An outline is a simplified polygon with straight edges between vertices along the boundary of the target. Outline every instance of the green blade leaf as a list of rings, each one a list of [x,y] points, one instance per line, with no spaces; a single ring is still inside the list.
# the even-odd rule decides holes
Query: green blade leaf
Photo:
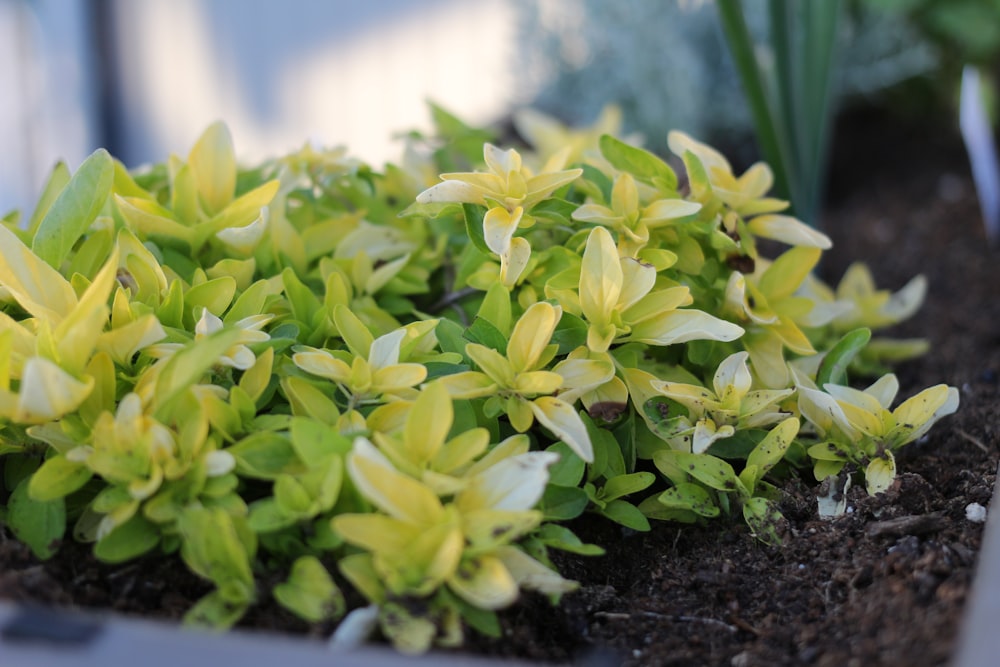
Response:
[[[661,159],[649,151],[632,146],[610,135],[606,134],[601,136],[599,144],[602,155],[617,169],[630,173],[640,180],[655,185],[661,189],[671,191],[677,188],[677,177],[673,169]]]
[[[848,384],[847,369],[853,359],[867,344],[871,338],[871,330],[867,328],[858,328],[847,333],[835,344],[825,356],[818,371],[816,380],[817,386],[822,387],[829,383],[846,386]]]
[[[39,559],[46,560],[55,554],[59,547],[65,530],[66,522],[65,506],[62,498],[44,501],[31,499],[28,491],[29,479],[23,479],[14,490],[7,502],[7,513],[6,522],[12,530],[17,539],[25,543]]]
[[[114,172],[113,160],[106,150],[98,149],[87,158],[60,193],[39,224],[32,243],[32,249],[37,256],[52,266],[58,269],[70,252],[73,246],[95,220],[110,195]]]

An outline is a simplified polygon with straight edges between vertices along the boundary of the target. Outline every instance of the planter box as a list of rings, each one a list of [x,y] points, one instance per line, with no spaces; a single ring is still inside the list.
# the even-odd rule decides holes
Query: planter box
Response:
[[[991,502],[976,570],[953,663],[954,667],[991,667],[997,664],[1000,654],[1000,634],[997,630],[997,620],[1000,616],[1000,505]],[[997,483],[994,489],[993,499],[1000,497],[1000,474],[998,474]]]
[[[430,654],[417,657],[404,656],[387,648],[365,648],[351,651],[335,650],[320,641],[271,634],[239,631],[218,635],[183,629],[163,623],[125,618],[113,615],[57,611],[39,607],[16,606],[0,601],[0,665],[7,667],[127,667],[138,664],[148,667],[218,667],[222,665],[239,665],[243,667],[286,665],[297,667],[400,667],[440,667],[518,665],[512,662],[502,662],[463,655]]]

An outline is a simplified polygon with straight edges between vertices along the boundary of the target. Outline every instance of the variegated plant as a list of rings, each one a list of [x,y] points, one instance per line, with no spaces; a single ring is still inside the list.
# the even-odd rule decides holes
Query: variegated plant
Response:
[[[919,278],[894,297],[877,289],[865,267],[855,266],[835,290],[812,274],[830,239],[781,212],[787,204],[768,196],[772,172],[759,163],[738,177],[721,154],[677,131],[668,144],[687,170],[683,182],[666,160],[604,132],[615,125],[609,114],[598,128],[571,130],[536,112],[518,115],[537,147],[498,148],[498,139],[435,108],[438,136],[411,135],[405,160],[378,170],[337,150],[304,149],[261,164],[239,168],[229,133],[221,123],[208,128],[189,154],[133,173],[99,150],[74,173],[58,165],[29,220],[10,213],[0,226],[0,455],[4,470],[3,521],[43,559],[67,536],[93,543],[96,556],[112,563],[151,553],[177,556],[216,587],[188,613],[188,621],[219,627],[231,626],[253,604],[272,598],[312,623],[336,619],[348,610],[331,568],[372,604],[382,633],[406,652],[460,642],[464,625],[497,634],[497,612],[530,588],[557,597],[575,587],[552,566],[551,549],[594,555],[601,548],[581,542],[561,521],[599,515],[636,530],[651,530],[650,519],[689,522],[739,512],[760,540],[781,542],[780,477],[812,463],[815,476],[864,476],[872,494],[885,489],[895,474],[895,452],[958,407],[958,392],[941,384],[892,408],[898,384],[890,374],[859,390],[847,384],[847,370],[869,371],[922,350],[914,341],[869,342],[870,332],[914,313],[926,288]],[[760,255],[757,238],[793,246],[772,260]],[[286,581],[266,591],[260,574],[277,567]]]

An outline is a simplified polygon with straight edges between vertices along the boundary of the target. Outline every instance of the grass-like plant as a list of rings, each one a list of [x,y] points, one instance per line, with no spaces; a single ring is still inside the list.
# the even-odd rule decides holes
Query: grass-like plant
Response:
[[[819,2],[798,2],[794,0],[767,0],[769,53],[761,58],[743,14],[741,0],[716,0],[724,32],[751,111],[761,154],[774,167],[777,190],[790,198],[795,214],[811,225],[817,225],[825,175],[829,126],[832,119],[833,76],[835,69],[835,51],[841,0],[823,0]]]
[[[958,407],[957,390],[939,384],[892,408],[898,383],[888,374],[861,391],[850,387],[847,370],[883,372],[883,364],[923,350],[918,341],[869,341],[872,331],[911,315],[924,296],[921,278],[894,295],[876,289],[864,267],[854,267],[835,290],[810,274],[830,239],[782,211],[787,204],[767,195],[774,177],[763,162],[736,176],[723,155],[683,134],[670,133],[670,146],[685,168],[683,178],[662,158],[613,136],[561,127],[550,119],[535,125],[538,150],[496,147],[487,133],[438,110],[435,136],[410,135],[406,160],[377,170],[341,150],[303,149],[261,164],[239,168],[228,130],[219,123],[208,128],[188,155],[132,173],[100,150],[73,173],[58,165],[31,219],[8,214],[0,228],[0,454],[3,467],[3,522],[43,560],[66,538],[89,542],[104,562],[176,556],[216,587],[188,613],[188,622],[224,628],[269,596],[311,623],[340,618],[346,611],[343,587],[350,586],[373,605],[381,632],[404,652],[460,643],[464,627],[499,633],[497,612],[529,588],[557,598],[575,587],[552,568],[551,549],[598,555],[561,523],[585,515],[645,532],[657,519],[688,523],[740,514],[759,539],[778,545],[783,537],[777,503],[782,476],[812,467],[816,478],[862,476],[873,494],[887,487],[895,473],[894,452]],[[759,238],[791,246],[773,260],[759,255]]]

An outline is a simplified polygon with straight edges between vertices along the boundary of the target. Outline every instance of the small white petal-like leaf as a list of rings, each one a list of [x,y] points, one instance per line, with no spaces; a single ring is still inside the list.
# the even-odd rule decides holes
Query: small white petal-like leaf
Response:
[[[522,207],[517,207],[512,213],[501,207],[493,207],[488,210],[483,218],[484,238],[486,245],[499,256],[505,256],[510,249],[513,236],[519,225],[523,212]]]
[[[736,324],[723,320],[698,310],[676,310],[646,320],[634,326],[627,340],[656,345],[668,345],[697,340],[733,341],[743,335],[744,329]]]
[[[713,380],[713,385],[717,396],[721,400],[725,399],[728,387],[736,399],[742,398],[749,391],[752,381],[750,373],[746,363],[749,355],[745,350],[733,354],[726,358],[719,366]]]
[[[417,203],[423,204],[438,203],[460,203],[481,204],[485,203],[482,190],[466,182],[459,180],[445,180],[420,193],[416,198]]]
[[[455,497],[455,504],[463,513],[486,509],[515,511],[531,509],[537,504],[549,479],[548,467],[558,460],[558,454],[551,452],[529,452],[504,458],[487,468],[479,470],[462,491]]]
[[[731,437],[735,432],[734,428],[730,425],[724,425],[717,428],[713,421],[709,419],[702,419],[696,423],[692,441],[691,451],[695,454],[702,454],[717,440]]]
[[[755,216],[747,225],[750,232],[756,236],[782,242],[791,245],[827,249],[832,248],[832,242],[829,237],[795,218],[790,216],[774,214]]]
[[[578,587],[577,583],[563,578],[557,573],[515,547],[506,545],[495,550],[495,555],[500,558],[508,570],[520,586],[524,588],[538,591],[543,593],[556,595],[573,591]]]
[[[269,210],[266,206],[261,208],[261,214],[249,224],[241,227],[230,227],[223,229],[216,233],[216,237],[233,251],[244,255],[251,253],[261,240],[266,232],[269,218]]]
[[[373,369],[379,369],[398,364],[400,355],[400,347],[402,342],[406,335],[406,330],[401,328],[386,334],[374,340],[371,344],[368,356],[368,360]]]
[[[76,409],[86,398],[93,387],[94,379],[89,377],[82,381],[75,378],[67,373],[52,361],[41,357],[31,357],[25,361],[22,375],[16,412],[8,417],[16,422],[24,424],[37,424],[57,419]]]
[[[529,403],[535,418],[561,440],[567,444],[580,458],[587,462],[593,462],[593,447],[585,425],[577,412],[571,405],[560,399],[548,396],[544,396],[535,399]]]
[[[531,254],[531,247],[529,242],[525,239],[521,237],[516,237],[511,240],[507,254],[501,256],[501,280],[504,285],[508,287],[515,285],[529,262]]]

